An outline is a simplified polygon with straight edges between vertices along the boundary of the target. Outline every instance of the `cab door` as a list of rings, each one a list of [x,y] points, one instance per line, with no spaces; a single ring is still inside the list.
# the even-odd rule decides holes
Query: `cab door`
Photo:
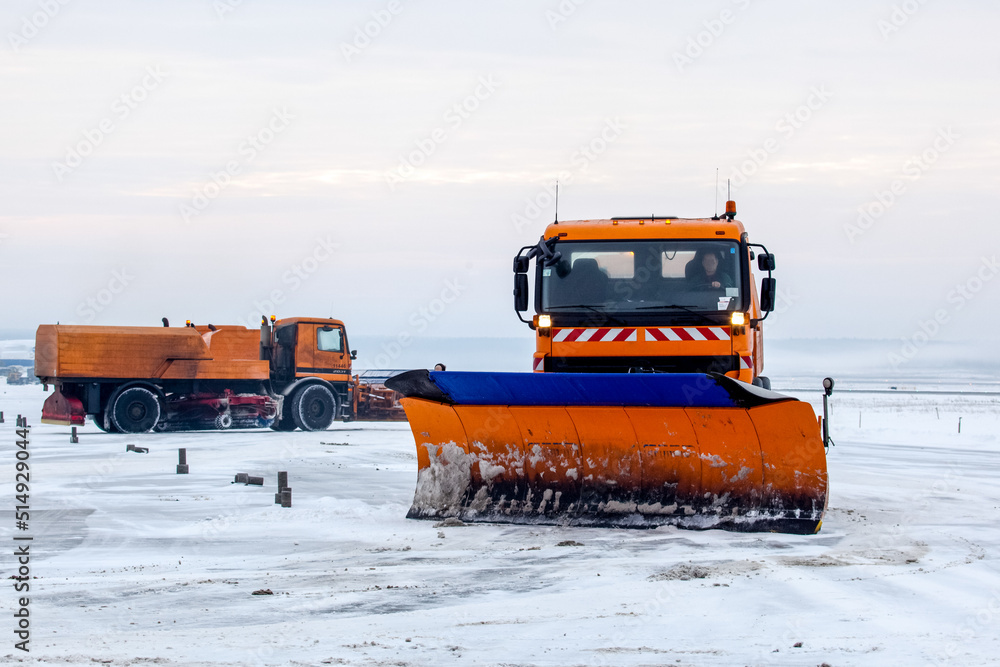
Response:
[[[291,324],[277,327],[274,332],[275,344],[273,351],[272,366],[275,380],[284,385],[294,380],[296,376],[298,337],[298,327]]]
[[[312,376],[320,377],[329,381],[346,381],[350,379],[351,361],[347,348],[346,336],[342,327],[330,324],[314,323],[300,324],[297,350],[299,354],[296,371],[297,377]]]

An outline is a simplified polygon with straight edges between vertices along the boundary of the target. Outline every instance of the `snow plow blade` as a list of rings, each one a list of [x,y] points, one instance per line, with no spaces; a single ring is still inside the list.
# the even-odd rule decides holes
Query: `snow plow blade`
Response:
[[[417,445],[418,477],[414,500],[407,518],[443,519],[451,516],[468,521],[626,527],[652,527],[669,524],[685,528],[811,534],[819,531],[827,500],[826,458],[818,422],[809,404],[716,374],[603,374],[431,372],[418,369],[394,377],[385,384],[399,393]]]

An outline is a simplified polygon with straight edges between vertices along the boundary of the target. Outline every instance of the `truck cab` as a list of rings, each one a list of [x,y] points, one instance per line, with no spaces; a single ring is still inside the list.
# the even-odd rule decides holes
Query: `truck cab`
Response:
[[[343,323],[337,320],[300,318],[288,318],[275,321],[273,333],[274,353],[271,360],[275,382],[288,383],[304,377],[318,377],[330,382],[346,382],[350,380],[352,355],[349,351],[347,336]]]
[[[537,332],[533,368],[537,372],[634,373],[638,372],[717,373],[763,386],[770,383],[760,375],[763,368],[763,320],[774,305],[775,282],[770,273],[775,261],[762,245],[750,243],[743,225],[734,219],[735,205],[730,215],[720,218],[621,218],[556,222],[548,226],[538,245],[523,247],[515,258],[515,308],[520,316],[528,307],[528,273],[534,268],[534,317],[525,321]],[[759,268],[768,272],[758,297],[752,263],[755,257]]]
[[[267,359],[270,363],[273,390],[284,398],[281,416],[270,425],[276,430],[325,430],[334,418],[349,419],[353,417],[352,411],[354,384],[351,377],[352,361],[357,355],[349,349],[345,326],[340,320],[313,318],[289,318],[277,320],[263,321],[261,327],[261,359]]]

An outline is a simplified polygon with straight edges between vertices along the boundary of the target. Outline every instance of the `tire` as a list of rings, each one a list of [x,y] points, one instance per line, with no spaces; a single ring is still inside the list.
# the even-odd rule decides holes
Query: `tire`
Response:
[[[336,417],[338,405],[335,395],[325,386],[318,384],[310,384],[298,390],[292,401],[291,412],[296,426],[304,431],[316,431],[328,429]]]
[[[125,433],[143,433],[151,431],[159,420],[161,415],[160,401],[155,393],[145,387],[131,387],[121,392],[115,400],[111,413],[112,422],[119,431]]]
[[[231,428],[233,424],[233,420],[230,413],[222,413],[216,416],[214,423],[215,428],[219,430],[225,430]]]
[[[758,376],[752,381],[752,385],[760,387],[766,390],[771,390],[771,383],[769,378],[765,376]]]

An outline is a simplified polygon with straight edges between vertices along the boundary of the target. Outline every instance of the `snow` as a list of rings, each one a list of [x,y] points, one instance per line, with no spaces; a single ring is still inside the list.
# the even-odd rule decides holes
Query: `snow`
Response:
[[[319,433],[278,433],[265,430],[127,435],[103,434],[90,424],[80,429],[80,444],[69,444],[69,428],[37,424],[44,395],[40,386],[0,386],[5,508],[1,525],[4,577],[12,570],[14,418],[27,414],[31,428],[32,581],[30,655],[13,649],[13,589],[5,589],[0,663],[74,665],[391,665],[457,664],[578,665],[771,665],[998,664],[1000,652],[1000,396],[838,391],[833,395],[830,508],[820,534],[809,536],[683,530],[672,527],[642,530],[496,525],[406,520],[416,482],[416,451],[407,425],[350,423]],[[288,470],[294,507],[273,505],[278,470]],[[265,477],[264,488],[231,483],[239,471]],[[191,474],[176,475],[177,448],[186,447]],[[124,452],[129,442],[150,448],[148,455]],[[936,388],[962,384],[943,376],[933,380]],[[820,407],[818,389],[803,397]]]
[[[420,516],[433,516],[440,509],[445,516],[457,515],[461,507],[461,503],[468,490],[471,477],[471,471],[475,458],[454,443],[446,443],[439,454],[435,445],[426,446],[429,457],[429,466],[419,471],[413,498],[413,507],[418,510]]]

